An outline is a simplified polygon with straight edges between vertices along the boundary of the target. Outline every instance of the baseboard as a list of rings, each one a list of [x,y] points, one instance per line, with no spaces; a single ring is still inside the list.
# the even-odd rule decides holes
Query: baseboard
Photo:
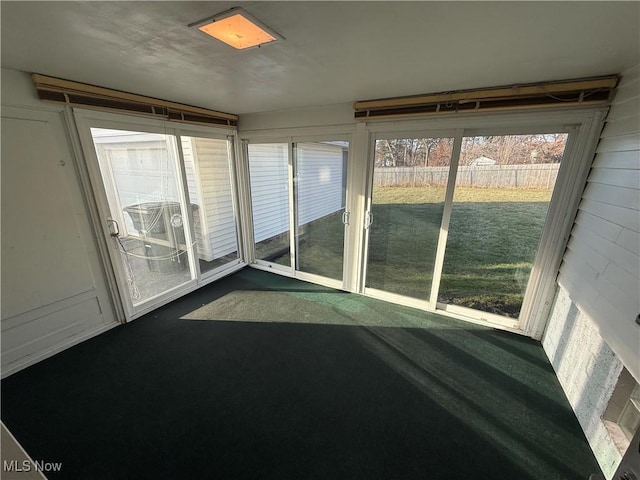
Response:
[[[96,328],[86,331],[68,338],[54,346],[40,352],[28,355],[12,362],[7,365],[2,365],[2,370],[0,378],[5,378],[26,368],[54,355],[75,345],[107,331],[121,324],[115,321],[106,325],[101,325]]]

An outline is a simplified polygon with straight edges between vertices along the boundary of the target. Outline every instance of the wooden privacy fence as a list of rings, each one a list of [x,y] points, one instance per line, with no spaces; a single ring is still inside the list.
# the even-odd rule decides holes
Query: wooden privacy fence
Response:
[[[459,166],[455,185],[474,187],[531,188],[538,188],[549,189],[553,188],[558,174],[559,164],[500,165],[478,166]],[[449,167],[378,167],[374,172],[374,186],[446,186],[449,171]]]

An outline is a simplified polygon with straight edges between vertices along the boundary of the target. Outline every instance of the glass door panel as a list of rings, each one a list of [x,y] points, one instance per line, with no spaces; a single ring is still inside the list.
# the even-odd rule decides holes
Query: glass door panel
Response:
[[[170,135],[97,128],[90,128],[108,203],[111,235],[117,243],[121,259],[120,280],[128,292],[133,313],[143,304],[193,280],[195,276],[193,266],[188,217],[189,211],[183,199],[176,149],[175,137]]]
[[[423,300],[429,299],[444,206],[446,188],[453,147],[453,138],[398,138],[376,140],[372,196],[370,208],[368,250],[365,286]]]
[[[345,231],[346,172],[348,153],[348,142],[320,142],[296,143],[294,149],[294,181],[296,259],[296,270],[342,281],[343,276],[344,243]]]
[[[181,136],[181,143],[195,234],[195,243],[197,247],[199,268],[202,273],[213,271],[230,263],[237,262],[239,258],[230,165],[231,153],[229,140]]]
[[[554,134],[485,136],[464,137],[458,169],[441,281],[438,293],[438,302],[466,307],[506,317],[518,318],[544,224],[548,207],[567,140],[567,134]]]
[[[248,157],[251,194],[255,251],[256,259],[291,267],[289,198],[288,147],[286,143],[248,144]]]

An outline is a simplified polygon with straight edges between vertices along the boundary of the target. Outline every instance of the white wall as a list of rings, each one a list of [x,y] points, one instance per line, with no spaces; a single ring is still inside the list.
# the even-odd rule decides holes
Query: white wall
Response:
[[[2,339],[2,376],[7,375],[116,325],[113,309],[76,171],[73,151],[68,140],[65,122],[59,107],[52,107],[37,99],[28,74],[2,69],[2,298],[1,317]]]
[[[351,103],[284,110],[279,111],[244,114],[239,117],[238,128],[240,135],[248,131],[269,130],[292,128],[325,126],[348,125],[352,125],[356,123],[354,116],[354,111]]]
[[[610,478],[619,463],[621,456],[601,419],[622,368],[622,364],[619,359],[599,334],[595,323],[574,304],[565,289],[560,287],[554,303],[550,320],[543,341],[544,348],[591,447],[605,475]]]
[[[640,91],[640,67],[625,72],[607,120],[569,242],[560,271],[558,282],[569,294],[573,302],[596,323],[599,333],[620,358],[635,378],[640,382],[640,326],[634,322],[640,311]]]
[[[623,365],[640,381],[640,327],[633,322],[640,311],[640,183],[640,65],[624,73],[604,129],[558,277],[558,293],[543,341],[543,345],[603,470],[608,477],[612,475],[620,457],[602,423],[601,418]]]

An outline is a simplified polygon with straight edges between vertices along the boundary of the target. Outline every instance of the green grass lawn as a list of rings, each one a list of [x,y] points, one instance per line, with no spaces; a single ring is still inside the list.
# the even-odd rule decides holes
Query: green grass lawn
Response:
[[[519,315],[521,304],[551,195],[550,190],[481,188],[460,188],[456,189],[449,230],[446,253],[438,299],[444,303],[460,305],[515,318]],[[375,191],[373,206],[374,222],[370,232],[367,286],[417,298],[428,299],[443,208],[444,188],[378,187]]]
[[[551,195],[550,190],[464,188],[457,188],[450,224],[446,253],[438,301],[517,318]],[[376,187],[372,207],[374,222],[370,230],[366,286],[425,300],[429,297],[437,243],[443,210],[444,187]],[[343,228],[339,214],[334,214],[306,226],[299,240],[300,270],[341,279],[342,264]]]
[[[304,272],[315,274],[342,281],[344,238],[344,226],[342,222],[342,210],[339,211],[307,224],[302,228],[298,238],[298,269]]]

